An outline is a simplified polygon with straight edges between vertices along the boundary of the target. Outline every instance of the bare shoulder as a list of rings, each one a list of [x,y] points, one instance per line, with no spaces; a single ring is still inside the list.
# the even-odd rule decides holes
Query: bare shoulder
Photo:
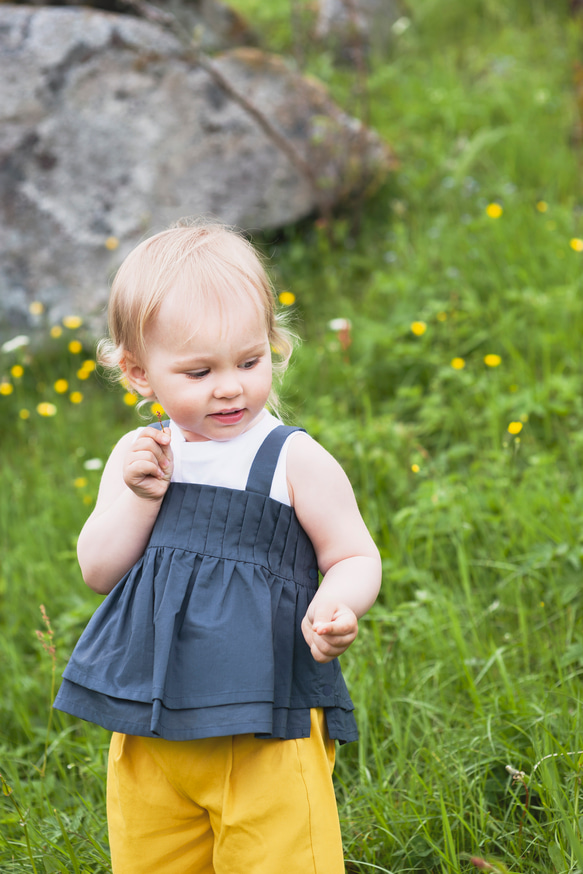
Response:
[[[294,438],[289,445],[287,463],[288,485],[293,506],[300,523],[310,538],[316,551],[320,568],[324,572],[337,561],[356,555],[376,557],[378,552],[366,527],[359,510],[352,486],[342,467],[326,449],[306,435],[301,434]]]
[[[325,486],[330,487],[336,482],[352,490],[345,472],[335,458],[320,444],[304,432],[298,432],[290,442],[287,457],[287,471],[288,485],[292,502],[295,506],[297,498],[307,489],[312,490]]]

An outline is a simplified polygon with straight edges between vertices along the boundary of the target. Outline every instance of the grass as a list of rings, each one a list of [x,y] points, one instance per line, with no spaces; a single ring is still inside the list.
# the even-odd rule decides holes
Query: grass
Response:
[[[562,3],[490,0],[418,0],[402,7],[404,26],[369,58],[367,83],[371,122],[395,148],[400,168],[370,203],[335,216],[331,230],[314,221],[259,240],[272,262],[277,285],[296,294],[291,313],[304,340],[283,389],[290,417],[306,426],[344,464],[384,558],[384,590],[343,663],[357,709],[362,740],[340,750],[336,779],[348,872],[460,874],[477,870],[559,874],[583,872],[581,773],[583,767],[581,589],[583,511],[581,362],[583,214],[580,177],[581,123],[577,75],[583,28]],[[0,667],[4,683],[0,707],[0,867],[3,872],[108,872],[103,789],[108,733],[56,713],[49,724],[51,691],[83,626],[100,600],[82,586],[75,558],[75,538],[96,495],[100,473],[92,459],[104,460],[117,438],[137,422],[136,412],[81,363],[94,353],[82,325],[48,337],[42,348],[0,353],[1,469]],[[267,44],[290,55],[296,47],[288,3],[239,0],[235,5],[255,21]],[[342,106],[359,108],[352,74],[325,44],[304,49],[301,64],[324,79]],[[333,318],[351,319],[350,345],[328,326]],[[55,415],[38,415],[39,402],[56,405]],[[43,622],[39,605],[46,606],[54,637]],[[53,387],[59,377],[69,383],[61,395]],[[527,776],[513,782],[507,764]],[[82,351],[69,351],[70,340],[80,341]]]

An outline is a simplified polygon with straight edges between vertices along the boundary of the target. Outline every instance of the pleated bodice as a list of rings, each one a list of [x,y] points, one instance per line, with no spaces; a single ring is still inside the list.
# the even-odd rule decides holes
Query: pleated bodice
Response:
[[[301,621],[318,587],[316,554],[293,509],[267,496],[281,447],[292,429],[279,426],[266,437],[254,460],[245,491],[190,483],[170,483],[144,555],[105,599],[90,621],[71,657],[54,706],[115,731],[177,740],[253,732],[259,736],[291,738],[310,735],[310,707],[325,707],[330,735],[343,742],[357,738],[351,702],[337,660],[324,665],[314,661],[301,633]]]

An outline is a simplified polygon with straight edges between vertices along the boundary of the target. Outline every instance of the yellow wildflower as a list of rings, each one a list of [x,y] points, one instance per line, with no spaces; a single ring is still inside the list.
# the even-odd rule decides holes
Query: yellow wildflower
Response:
[[[79,316],[74,315],[70,315],[63,318],[63,325],[67,328],[73,330],[79,328],[83,323],[83,319]]]
[[[544,201],[540,200],[542,201],[537,202],[536,207],[536,208],[539,212],[544,213],[546,212],[548,208],[548,204]]]
[[[156,402],[156,403],[152,404],[150,408],[153,415],[157,417],[159,413],[163,417],[165,414],[164,407],[163,409],[162,405]]]
[[[73,484],[74,484],[75,488],[82,488],[86,487],[88,482],[86,477],[79,477],[74,480]]]
[[[57,409],[55,405],[51,403],[47,402],[40,402],[36,408],[38,413],[42,416],[46,417],[50,417],[56,415]]]
[[[418,464],[415,463],[411,465],[411,471],[414,473],[418,473],[420,470],[420,468]]]
[[[279,294],[279,302],[284,306],[290,306],[294,304],[296,299],[295,294],[288,291],[284,291]]]
[[[80,380],[84,380],[88,379],[91,373],[96,369],[96,363],[92,360],[86,360],[81,367],[77,372],[77,376]]]
[[[496,354],[488,354],[484,356],[484,363],[489,367],[496,367],[500,365],[502,360],[500,355]]]
[[[72,403],[77,404],[81,403],[83,399],[83,395],[80,391],[75,391],[70,394],[69,398]]]
[[[126,392],[123,396],[124,403],[128,406],[134,406],[138,400],[137,395],[131,392]]]
[[[54,384],[54,390],[60,394],[64,394],[68,389],[69,385],[67,380],[63,379],[58,379]]]
[[[27,420],[30,416],[30,412],[27,408],[22,408],[19,412],[19,417],[23,420]]]
[[[495,219],[499,218],[503,213],[503,207],[498,203],[494,202],[489,204],[486,208],[486,212],[489,217]]]
[[[425,332],[427,330],[427,326],[425,322],[421,321],[415,321],[411,323],[410,329],[415,336],[422,336]]]
[[[436,317],[438,321],[443,322],[447,320],[447,314],[445,311],[442,311],[438,312]]]
[[[50,333],[51,337],[55,338],[59,338],[62,334],[62,330],[61,326],[56,325],[51,328]]]
[[[82,343],[78,340],[72,340],[68,345],[69,351],[74,354],[79,354],[82,350]]]
[[[40,315],[44,312],[45,308],[42,302],[38,301],[30,302],[29,308],[29,312],[33,315]]]
[[[454,357],[451,361],[451,367],[456,370],[460,370],[464,368],[466,363],[464,358],[459,357]]]
[[[111,251],[115,251],[119,246],[119,239],[114,236],[109,236],[105,241],[104,245],[107,250]]]
[[[583,252],[583,239],[578,238],[574,238],[570,240],[570,246],[574,251],[579,252]]]
[[[516,435],[522,431],[523,427],[522,422],[518,421],[514,421],[509,423],[507,431],[512,435]]]
[[[19,378],[23,376],[24,372],[24,368],[20,365],[16,364],[18,365],[14,365],[11,369],[11,375],[15,378]]]
[[[6,396],[12,394],[13,390],[13,385],[5,380],[0,383],[0,395]]]

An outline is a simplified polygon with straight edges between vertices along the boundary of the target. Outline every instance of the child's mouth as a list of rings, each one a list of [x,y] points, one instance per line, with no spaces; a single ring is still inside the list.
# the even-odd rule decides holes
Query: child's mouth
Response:
[[[211,415],[211,417],[226,424],[237,424],[243,417],[244,413],[244,409],[237,409],[233,410],[229,410],[221,411]]]

